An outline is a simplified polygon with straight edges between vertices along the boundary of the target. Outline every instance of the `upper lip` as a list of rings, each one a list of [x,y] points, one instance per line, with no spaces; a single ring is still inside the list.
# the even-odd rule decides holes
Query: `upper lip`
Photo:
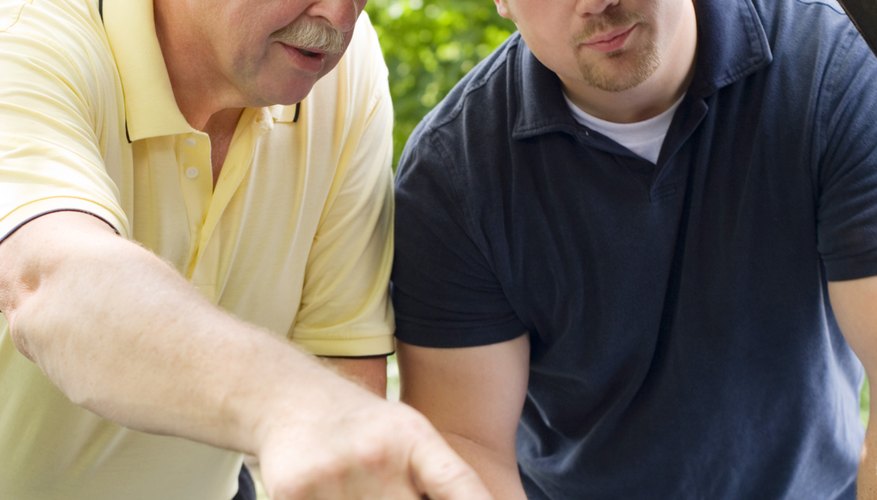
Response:
[[[305,51],[311,53],[321,56],[326,56],[326,51],[322,49],[302,46],[296,46],[287,44],[283,42],[279,42],[288,47],[301,51]]]
[[[323,55],[325,54],[325,51],[321,49],[308,47],[295,47],[300,50],[305,51],[316,54]]]
[[[609,41],[619,36],[620,36],[633,29],[633,25],[629,26],[618,28],[611,31],[596,35],[584,40],[584,45],[590,45]]]

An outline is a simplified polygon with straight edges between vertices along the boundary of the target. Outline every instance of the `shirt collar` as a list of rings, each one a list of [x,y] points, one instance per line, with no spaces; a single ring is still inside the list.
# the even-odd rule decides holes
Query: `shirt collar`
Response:
[[[723,87],[741,80],[770,64],[773,58],[763,24],[751,0],[699,0],[694,2],[698,25],[698,50],[694,78],[689,91],[705,97]]]
[[[176,103],[167,70],[156,35],[152,0],[103,0],[103,16],[107,34],[121,79],[124,94],[128,136],[131,141],[152,137],[188,133],[194,130],[184,118]]]
[[[293,123],[300,120],[300,115],[304,106],[302,102],[294,105],[274,105],[269,107],[268,110],[274,122],[281,123]]]
[[[703,99],[723,87],[743,79],[771,62],[772,56],[763,25],[751,0],[697,0],[695,4],[698,26],[698,46],[693,79],[687,93],[693,97]],[[537,60],[521,38],[510,40],[510,48],[516,44],[518,48],[515,63],[518,69],[518,110],[513,136],[519,139],[556,131],[578,134],[579,129],[566,107],[559,78]]]

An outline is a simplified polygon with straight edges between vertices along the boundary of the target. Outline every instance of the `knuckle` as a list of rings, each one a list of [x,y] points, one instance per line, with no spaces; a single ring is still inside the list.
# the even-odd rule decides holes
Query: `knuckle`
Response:
[[[342,479],[345,475],[345,471],[349,469],[346,460],[339,458],[322,461],[313,465],[308,476],[312,483],[317,484],[325,482],[336,482]]]
[[[461,462],[448,460],[438,466],[436,470],[436,478],[441,482],[447,484],[455,484],[473,479],[474,475],[473,471],[466,466]]]
[[[388,466],[391,462],[390,451],[383,443],[375,440],[370,440],[360,444],[355,451],[355,459],[358,464],[367,469],[382,469]]]
[[[428,435],[434,433],[434,429],[424,415],[409,407],[399,406],[400,410],[397,416],[398,422],[395,423],[394,432],[403,431],[417,435]]]

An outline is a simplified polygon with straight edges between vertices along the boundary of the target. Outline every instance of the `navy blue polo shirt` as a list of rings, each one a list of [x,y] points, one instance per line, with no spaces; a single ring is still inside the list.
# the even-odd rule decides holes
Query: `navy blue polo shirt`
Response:
[[[694,79],[670,126],[656,166],[608,138],[577,124],[565,104],[557,77],[538,62],[516,34],[464,78],[411,135],[397,177],[396,261],[392,280],[399,339],[412,344],[441,347],[484,345],[509,340],[529,331],[531,351],[529,386],[517,441],[519,465],[529,497],[536,499],[622,498],[803,499],[853,498],[862,431],[857,413],[862,369],[844,340],[830,308],[826,282],[877,275],[877,63],[836,3],[798,0],[697,0],[698,49]]]

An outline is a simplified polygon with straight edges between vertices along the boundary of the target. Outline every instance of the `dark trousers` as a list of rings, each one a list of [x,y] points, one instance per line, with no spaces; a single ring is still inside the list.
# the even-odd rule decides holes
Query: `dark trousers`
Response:
[[[254,481],[251,475],[245,465],[243,465],[239,474],[239,487],[238,491],[232,500],[256,500],[257,496]]]

